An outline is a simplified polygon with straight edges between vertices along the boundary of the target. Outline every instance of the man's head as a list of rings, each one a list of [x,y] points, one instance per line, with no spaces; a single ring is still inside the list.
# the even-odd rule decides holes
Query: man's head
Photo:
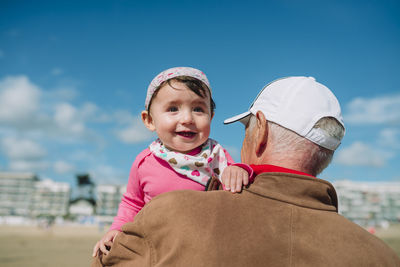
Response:
[[[339,103],[331,91],[311,77],[290,77],[277,80],[265,86],[250,107],[249,111],[226,120],[225,124],[240,121],[246,125],[246,134],[242,149],[242,162],[250,164],[271,164],[294,169],[316,175],[322,171],[329,163],[332,158],[335,149],[339,146],[345,131]]]

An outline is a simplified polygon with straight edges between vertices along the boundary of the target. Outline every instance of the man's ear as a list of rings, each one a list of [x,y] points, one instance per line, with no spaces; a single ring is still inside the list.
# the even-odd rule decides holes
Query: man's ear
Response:
[[[257,126],[256,124],[257,129],[256,144],[256,151],[257,156],[261,156],[264,151],[265,151],[267,143],[268,137],[268,126],[266,118],[264,114],[260,111],[256,112]]]
[[[155,131],[155,127],[154,122],[150,114],[147,110],[145,110],[141,112],[141,118],[143,122],[147,129],[149,129],[151,131]]]

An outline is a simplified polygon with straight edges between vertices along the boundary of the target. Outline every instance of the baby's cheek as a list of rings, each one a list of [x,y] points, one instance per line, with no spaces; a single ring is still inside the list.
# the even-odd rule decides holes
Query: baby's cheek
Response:
[[[205,131],[207,135],[207,137],[210,133],[211,127],[211,121],[209,121],[206,125],[205,129],[207,129]]]

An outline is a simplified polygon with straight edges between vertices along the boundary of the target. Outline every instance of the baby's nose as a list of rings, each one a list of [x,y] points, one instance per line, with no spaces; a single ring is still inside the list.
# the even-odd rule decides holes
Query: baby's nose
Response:
[[[185,110],[182,114],[181,119],[181,123],[192,123],[193,121],[193,117],[192,112],[186,111]]]

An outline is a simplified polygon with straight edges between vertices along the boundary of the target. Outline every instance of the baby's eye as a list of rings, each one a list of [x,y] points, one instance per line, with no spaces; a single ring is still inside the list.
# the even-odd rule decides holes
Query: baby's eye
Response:
[[[194,112],[204,112],[204,109],[201,107],[196,107],[192,110],[194,110]]]
[[[168,112],[174,112],[178,111],[178,108],[173,106],[168,108]]]

